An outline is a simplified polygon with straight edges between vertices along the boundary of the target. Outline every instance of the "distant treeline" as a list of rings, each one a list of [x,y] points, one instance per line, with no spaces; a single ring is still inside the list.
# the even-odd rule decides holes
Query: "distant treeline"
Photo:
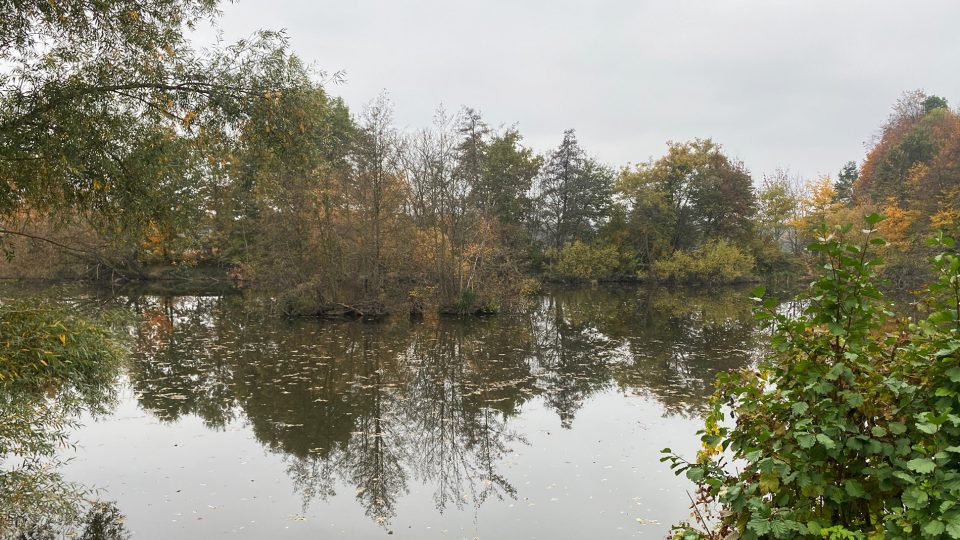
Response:
[[[45,2],[26,2],[18,17],[0,29],[0,61],[9,67],[0,85],[0,246],[14,257],[0,271],[4,275],[135,279],[226,274],[242,284],[267,289],[286,313],[375,315],[399,309],[484,313],[508,308],[544,278],[562,280],[648,280],[683,283],[715,283],[754,280],[758,275],[799,272],[806,263],[800,255],[816,224],[878,206],[889,214],[887,237],[904,245],[902,266],[909,267],[913,248],[931,227],[953,226],[957,185],[957,116],[943,99],[918,92],[904,96],[861,168],[849,163],[837,177],[807,182],[780,171],[758,180],[710,138],[668,144],[664,156],[618,170],[592,157],[570,129],[543,155],[526,146],[516,126],[490,126],[475,109],[438,110],[429,129],[402,133],[392,123],[392,104],[383,96],[354,112],[325,88],[334,77],[312,72],[290,49],[283,34],[262,33],[231,46],[197,52],[183,35],[183,28],[215,13],[214,3],[189,0],[137,1],[70,15]]]

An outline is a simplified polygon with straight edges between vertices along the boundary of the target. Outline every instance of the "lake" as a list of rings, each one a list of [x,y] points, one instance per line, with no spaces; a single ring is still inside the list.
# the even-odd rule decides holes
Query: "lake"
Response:
[[[761,336],[753,321],[747,290],[653,290],[630,286],[555,288],[534,299],[524,314],[483,318],[410,320],[399,318],[377,323],[279,319],[250,308],[251,299],[240,294],[172,295],[128,292],[78,295],[79,302],[118,303],[133,310],[141,322],[131,328],[133,353],[116,385],[116,399],[106,414],[85,417],[70,437],[77,447],[65,452],[64,478],[97,490],[98,497],[116,503],[133,538],[377,538],[454,539],[663,538],[672,523],[688,517],[690,483],[658,460],[666,446],[692,457],[699,446],[695,433],[717,372],[748,366],[759,355]]]

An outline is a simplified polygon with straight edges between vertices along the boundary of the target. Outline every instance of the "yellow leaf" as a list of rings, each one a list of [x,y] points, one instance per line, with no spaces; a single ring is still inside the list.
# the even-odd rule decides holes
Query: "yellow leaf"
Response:
[[[66,343],[66,336],[62,334],[59,337],[61,344],[65,345]]]

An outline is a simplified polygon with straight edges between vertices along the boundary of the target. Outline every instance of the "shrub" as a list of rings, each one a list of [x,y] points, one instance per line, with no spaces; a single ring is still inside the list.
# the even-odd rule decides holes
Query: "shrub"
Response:
[[[696,483],[699,495],[694,504],[694,522],[675,526],[674,538],[693,539],[829,538],[841,539],[960,538],[960,323],[960,257],[953,250],[954,240],[940,238],[944,252],[932,261],[938,277],[929,288],[931,315],[917,323],[897,321],[877,287],[877,268],[881,261],[866,254],[869,246],[885,243],[869,236],[858,246],[844,240],[850,226],[829,230],[825,227],[810,248],[825,260],[824,272],[805,296],[803,313],[792,317],[782,313],[772,299],[761,300],[762,290],[754,292],[761,306],[756,316],[770,332],[771,353],[755,368],[721,375],[701,435],[702,449],[692,462],[665,449],[664,461]],[[881,217],[873,214],[866,219],[871,234]]]
[[[724,240],[715,240],[707,243],[693,252],[675,251],[670,257],[653,262],[653,270],[657,279],[678,283],[707,283],[711,284],[744,281],[751,278],[755,263],[754,258],[736,246]]]
[[[564,279],[595,280],[612,277],[619,265],[620,261],[619,253],[615,246],[583,243],[579,240],[565,246],[559,253],[557,263],[554,269],[556,276]]]

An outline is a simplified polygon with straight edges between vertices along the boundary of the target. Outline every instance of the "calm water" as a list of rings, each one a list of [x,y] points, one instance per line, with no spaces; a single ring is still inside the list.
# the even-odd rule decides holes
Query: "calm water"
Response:
[[[748,365],[756,356],[758,338],[745,291],[689,292],[601,287],[557,290],[539,298],[526,315],[460,320],[389,321],[383,323],[288,321],[250,315],[241,296],[126,295],[115,298],[144,316],[135,336],[135,352],[118,385],[119,399],[109,416],[85,419],[72,438],[78,444],[63,472],[67,478],[98,489],[102,499],[116,501],[134,538],[377,538],[454,539],[663,538],[671,523],[688,517],[687,483],[658,461],[664,446],[695,454],[700,415],[716,372]]]

